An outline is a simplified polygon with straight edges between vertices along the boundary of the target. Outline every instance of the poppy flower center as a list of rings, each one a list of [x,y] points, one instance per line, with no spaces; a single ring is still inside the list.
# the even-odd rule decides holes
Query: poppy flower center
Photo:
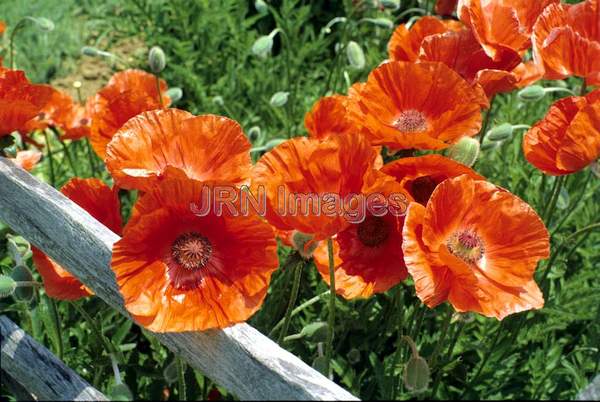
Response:
[[[428,200],[438,184],[431,176],[423,176],[417,178],[412,182],[411,187],[411,194],[415,200],[419,203],[423,205],[427,204]]]
[[[388,238],[389,230],[387,222],[381,217],[370,216],[358,225],[357,234],[360,241],[367,247],[375,247],[381,245]]]
[[[455,233],[449,240],[447,244],[448,248],[452,254],[458,257],[468,264],[473,264],[479,261],[483,257],[484,251],[484,247],[483,242],[475,232],[468,230]]]
[[[426,131],[427,127],[427,121],[423,113],[413,109],[402,112],[399,117],[394,123],[394,126],[400,131],[406,133],[413,133]]]
[[[178,237],[173,243],[171,247],[171,254],[175,262],[188,271],[195,271],[205,267],[212,253],[212,246],[210,242],[207,238],[196,232],[188,232]]]

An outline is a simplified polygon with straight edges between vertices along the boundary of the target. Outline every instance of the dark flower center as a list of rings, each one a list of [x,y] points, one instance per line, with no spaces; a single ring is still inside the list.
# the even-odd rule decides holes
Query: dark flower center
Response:
[[[439,183],[430,176],[423,176],[415,179],[411,184],[411,194],[415,200],[417,202],[423,205],[426,205],[433,192]]]
[[[358,225],[357,234],[360,241],[367,247],[375,247],[381,245],[388,238],[389,232],[389,228],[387,222],[381,217],[370,216]]]
[[[171,254],[174,261],[182,267],[189,271],[195,271],[205,267],[212,254],[212,246],[210,242],[207,238],[196,232],[189,232],[181,235],[174,241],[171,247]]]
[[[413,109],[411,109],[402,112],[399,117],[394,123],[394,126],[400,131],[406,133],[413,133],[422,132],[427,130],[427,121],[423,113]]]
[[[447,244],[448,248],[452,254],[458,257],[468,264],[473,264],[479,261],[483,257],[484,251],[484,244],[480,237],[474,232],[470,230],[465,230],[454,234],[448,241]]]

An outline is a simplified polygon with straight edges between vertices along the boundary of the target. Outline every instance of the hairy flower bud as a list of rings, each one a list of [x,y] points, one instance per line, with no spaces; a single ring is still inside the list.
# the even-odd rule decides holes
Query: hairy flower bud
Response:
[[[479,155],[480,147],[479,141],[471,137],[462,137],[459,141],[448,149],[447,156],[450,158],[467,166],[473,166],[477,159]]]
[[[257,0],[254,2],[254,6],[257,12],[261,14],[267,14],[268,12],[268,7],[264,0]]]
[[[289,92],[285,92],[281,91],[276,93],[271,97],[270,102],[271,106],[276,107],[281,107],[285,105],[287,103],[289,95]]]
[[[365,56],[363,51],[359,44],[351,40],[347,45],[346,50],[348,60],[351,66],[356,69],[360,70],[365,67]]]
[[[157,74],[163,71],[166,65],[166,59],[164,51],[159,46],[153,46],[150,50],[148,56],[148,63],[151,71],[155,74]]]
[[[488,131],[486,138],[487,138],[491,141],[503,141],[508,139],[512,137],[513,132],[513,128],[512,124],[508,123],[504,123],[494,127]]]
[[[542,86],[536,85],[531,86],[527,87],[518,92],[518,96],[520,100],[525,101],[536,101],[541,99],[545,96],[546,92]]]
[[[0,275],[0,298],[5,298],[11,296],[15,291],[17,287],[17,284],[15,280],[9,276],[4,275]]]
[[[384,8],[392,10],[396,10],[400,8],[400,0],[381,0],[381,4]]]
[[[171,104],[173,104],[179,101],[183,96],[183,91],[181,88],[177,87],[172,87],[167,90],[167,95],[170,99],[171,100]]]

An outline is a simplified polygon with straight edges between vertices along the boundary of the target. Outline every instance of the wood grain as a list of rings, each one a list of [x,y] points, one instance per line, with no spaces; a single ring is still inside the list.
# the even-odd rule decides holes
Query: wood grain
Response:
[[[89,214],[51,187],[41,182],[6,159],[0,157],[0,218],[15,230],[77,277],[109,305],[126,315],[110,264],[112,245],[120,238],[94,219]],[[316,371],[247,324],[239,324],[227,329],[199,332],[156,334],[157,338],[166,346],[182,356],[191,365],[242,399],[339,400],[357,400],[354,396]]]

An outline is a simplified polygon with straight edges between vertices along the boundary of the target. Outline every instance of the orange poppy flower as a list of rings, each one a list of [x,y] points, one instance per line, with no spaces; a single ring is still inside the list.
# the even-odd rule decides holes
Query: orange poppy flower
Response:
[[[15,158],[9,158],[15,163],[22,168],[27,171],[31,171],[39,161],[42,155],[40,151],[34,150],[27,150],[23,151],[18,151]]]
[[[461,29],[462,23],[452,20],[442,20],[436,17],[430,16],[424,16],[417,21],[410,29],[404,24],[399,25],[394,31],[387,46],[389,59],[393,61],[407,61],[414,62],[418,60],[421,45],[424,39],[431,35],[440,34]]]
[[[248,177],[251,169],[250,144],[238,123],[227,118],[214,115],[195,116],[187,112],[176,109],[166,109],[142,113],[128,121],[115,135],[107,147],[106,158],[106,166],[119,187],[147,191],[159,181],[168,168],[175,168],[189,178],[202,181],[220,180],[242,184]]]
[[[554,4],[546,8],[540,16],[534,27],[533,40],[534,58],[545,67],[547,79],[562,79],[572,75],[584,77],[589,85],[600,85],[600,6],[598,0],[588,0],[577,4]]]
[[[464,136],[475,136],[480,130],[482,121],[481,112],[481,94],[454,71],[442,63],[428,63],[388,62],[373,70],[358,97],[352,97],[359,107],[353,107],[355,124],[364,126],[373,145],[385,145],[394,149],[439,149],[446,148]]]
[[[415,202],[426,205],[432,193],[439,184],[449,178],[453,178],[464,174],[475,180],[486,180],[470,168],[444,156],[436,154],[431,154],[422,156],[402,158],[387,164],[382,168],[382,172],[394,178],[401,186],[401,188],[413,198]]]
[[[27,79],[24,72],[19,70],[13,70],[0,67],[0,137],[10,134],[23,128],[26,122],[35,117],[45,105],[51,97],[52,91],[51,87],[44,85],[39,85],[31,84]]]
[[[448,16],[453,14],[456,11],[458,0],[437,0],[435,6],[435,10],[436,14],[444,16]]]
[[[357,131],[357,128],[349,118],[347,109],[349,105],[347,97],[340,95],[335,95],[321,98],[305,116],[305,126],[311,138],[323,139],[331,135],[347,134]]]
[[[516,77],[517,79],[516,88],[523,88],[533,84],[538,81],[542,79],[545,73],[544,66],[534,61],[527,61],[519,64],[512,72]]]
[[[526,159],[537,168],[550,175],[564,175],[574,173],[584,168],[600,157],[600,90],[596,90],[584,97],[570,97],[562,99],[553,104],[544,118],[536,124],[524,135],[523,148]]]
[[[57,89],[52,89],[52,96],[36,118],[29,121],[25,126],[24,131],[29,132],[36,130],[43,130],[50,126],[57,127],[63,131],[61,138],[64,139],[76,140],[89,135],[91,122],[86,107],[74,101],[71,96],[64,92]]]
[[[518,52],[528,49],[531,45],[531,33],[537,18],[548,5],[558,2],[560,0],[499,0],[495,1],[473,0],[458,0],[458,14],[462,22],[473,30],[474,35],[485,51],[492,59],[497,60],[502,57],[503,49],[508,48]]]
[[[403,259],[401,245],[404,216],[398,216],[400,212],[404,213],[408,200],[402,187],[395,180],[383,180],[378,183],[368,192],[372,194],[380,194],[388,199],[393,193],[399,197],[397,207],[402,208],[398,214],[387,213],[380,216],[368,212],[362,222],[353,224],[333,237],[334,248],[335,280],[336,293],[347,299],[366,298],[376,293],[385,292],[405,279],[408,275]],[[320,242],[314,253],[315,264],[323,280],[330,285],[328,248],[326,242]]]
[[[161,108],[161,96],[165,108],[170,104],[170,99],[167,95],[167,85],[163,80],[159,81],[161,94],[159,95],[155,76],[140,70],[127,70],[114,74],[109,82],[94,98],[91,104],[92,121],[90,139],[93,149],[103,160],[106,155],[106,147],[114,135],[128,120],[142,112]]]
[[[543,296],[533,277],[538,261],[549,256],[549,235],[542,221],[530,206],[514,195],[490,183],[471,179],[466,174],[443,182],[436,188],[426,206],[416,203],[410,203],[403,231],[403,249],[406,266],[415,283],[417,295],[426,305],[432,308],[447,300],[460,312],[472,311],[501,320],[509,314],[531,309],[540,309],[544,303]]]
[[[349,224],[343,206],[338,202],[351,194],[362,194],[363,190],[373,185],[382,174],[375,169],[377,154],[363,135],[346,135],[342,136],[332,136],[322,140],[299,137],[289,140],[263,155],[253,168],[252,187],[254,194],[264,193],[267,203],[266,215],[269,222],[279,230],[297,230],[303,233],[314,235],[316,240],[325,239],[346,228]]]
[[[4,33],[6,29],[6,25],[4,21],[0,21],[0,35],[1,37]]]
[[[221,328],[246,320],[261,306],[268,288],[271,274],[278,267],[277,246],[272,228],[256,214],[234,216],[226,207],[220,216],[213,209],[205,216],[194,215],[190,210],[190,204],[201,200],[203,188],[214,188],[215,184],[186,179],[168,177],[142,196],[135,206],[136,212],[125,228],[123,238],[113,246],[112,266],[127,310],[138,323],[155,332],[186,331]]]
[[[116,189],[111,189],[99,179],[91,178],[87,179],[73,178],[61,189],[62,193],[115,233],[120,234],[122,225],[118,195]],[[83,285],[72,275],[38,249],[33,247],[33,260],[42,278],[47,295],[53,298],[61,300],[75,300],[93,294],[90,290]]]

